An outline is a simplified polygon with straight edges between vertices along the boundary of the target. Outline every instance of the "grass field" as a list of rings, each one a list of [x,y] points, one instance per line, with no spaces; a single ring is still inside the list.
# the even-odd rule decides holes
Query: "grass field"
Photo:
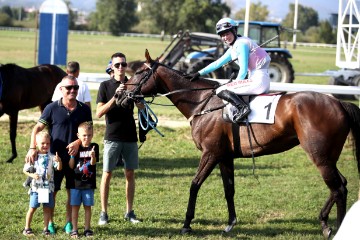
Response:
[[[190,184],[197,167],[200,155],[192,140],[189,127],[179,128],[168,128],[160,127],[159,130],[166,136],[163,138],[153,131],[148,135],[148,139],[140,150],[140,169],[136,172],[137,186],[134,209],[143,222],[135,226],[123,221],[122,217],[125,209],[124,178],[121,169],[115,171],[110,190],[109,212],[111,221],[108,226],[97,226],[100,209],[100,200],[98,190],[95,195],[92,224],[96,239],[265,239],[278,239],[282,240],[295,239],[323,239],[318,219],[318,214],[329,193],[317,170],[299,146],[281,154],[256,158],[256,174],[259,178],[259,183],[252,174],[252,159],[236,159],[235,164],[235,203],[237,210],[238,224],[230,234],[223,235],[222,231],[226,225],[227,217],[226,205],[219,170],[215,169],[200,190],[195,218],[192,225],[193,234],[185,236],[178,235],[185,217]],[[28,195],[21,185],[26,176],[22,174],[23,160],[29,147],[30,133],[35,121],[19,122],[17,139],[18,157],[13,164],[4,163],[11,153],[9,142],[9,128],[7,122],[0,122],[0,171],[1,177],[0,188],[0,235],[1,239],[22,239],[21,231],[24,226],[25,216],[28,206]],[[111,54],[116,51],[124,51],[128,56],[129,61],[143,59],[145,47],[149,49],[152,56],[158,56],[168,43],[153,39],[98,36],[70,35],[68,59],[80,61],[82,72],[103,72]],[[25,67],[33,66],[35,33],[0,31],[0,63],[14,62]],[[335,69],[335,49],[313,48],[299,48],[290,49],[293,55],[292,63],[296,72],[322,72],[329,69]],[[337,167],[348,178],[348,208],[356,201],[359,188],[359,180],[350,146],[347,142]],[[60,230],[55,239],[69,239],[61,230],[65,220],[65,192],[61,191],[58,196],[55,220]],[[174,107],[151,106],[157,115],[174,119],[185,119]],[[102,141],[105,128],[103,124],[96,124],[94,142],[99,143],[101,156],[97,174],[97,183],[100,184],[102,160]],[[32,226],[39,239],[42,227],[42,213],[40,209],[35,214]],[[320,77],[296,77],[295,82],[325,84],[328,78]],[[330,225],[335,228],[335,208],[330,215]],[[80,233],[83,225],[83,209],[81,209],[79,220]],[[95,106],[96,91],[92,91],[93,106]],[[168,103],[167,99],[158,99],[159,103]],[[31,109],[22,112],[27,114]]]
[[[87,35],[69,34],[68,49],[67,59],[79,61],[82,72],[104,72],[106,66],[112,54],[117,51],[122,51],[127,55],[128,61],[139,60],[145,59],[144,55],[145,49],[149,50],[151,56],[155,58],[161,54],[169,43],[169,40],[165,41],[160,41],[159,39],[151,38],[119,37],[100,35]],[[0,31],[0,38],[1,42],[0,49],[0,63],[16,63],[21,66],[26,67],[30,67],[36,64],[34,60],[36,56],[35,51],[38,48],[35,43],[36,35],[34,32],[22,32]],[[291,46],[289,49],[293,57],[291,61],[293,65],[295,72],[319,73],[329,69],[333,70],[338,68],[335,65],[335,58],[336,48],[320,48],[298,47],[294,50]],[[327,84],[328,77],[301,77],[297,76],[294,82],[303,83]]]
[[[125,207],[124,190],[124,179],[121,170],[116,170],[111,185],[109,206],[110,224],[104,227],[96,226],[100,210],[99,192],[95,194],[96,203],[93,212],[92,224],[96,239],[217,239],[323,239],[317,218],[320,210],[329,193],[318,172],[301,149],[297,147],[284,153],[256,158],[256,174],[259,178],[259,183],[252,174],[252,159],[236,159],[235,164],[235,204],[237,208],[238,224],[230,234],[222,235],[227,219],[227,212],[219,170],[215,169],[200,190],[195,218],[192,225],[194,231],[192,235],[182,236],[178,234],[185,216],[190,183],[196,170],[200,153],[195,147],[191,139],[190,129],[186,127],[177,129],[159,128],[165,137],[161,138],[154,132],[150,133],[147,141],[140,150],[140,168],[137,172],[137,188],[135,200],[135,211],[143,222],[137,225],[132,225],[122,220]],[[19,156],[12,165],[5,163],[5,159],[10,155],[8,140],[8,124],[0,121],[0,143],[2,147],[0,155],[0,164],[1,182],[0,199],[2,203],[0,207],[0,235],[2,239],[19,239],[24,225],[25,215],[28,205],[28,195],[21,185],[25,178],[21,171],[24,157],[28,148],[30,132],[35,122],[24,122],[19,124],[17,143]],[[348,180],[348,207],[357,200],[358,176],[356,172],[356,165],[348,144],[344,148],[338,167]],[[61,191],[58,196],[55,219],[60,229],[64,223],[64,214],[65,192]],[[39,235],[42,227],[41,209],[35,213],[32,227]],[[95,141],[99,143],[102,152],[103,125],[95,125]],[[330,225],[335,226],[335,209],[330,217]],[[97,174],[97,182],[100,183],[102,156]],[[61,230],[55,239],[66,239],[68,238]],[[79,227],[83,226],[83,212],[81,208]]]

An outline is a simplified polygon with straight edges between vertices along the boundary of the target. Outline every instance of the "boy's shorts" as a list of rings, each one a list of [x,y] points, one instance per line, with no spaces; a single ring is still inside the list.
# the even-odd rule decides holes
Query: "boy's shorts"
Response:
[[[36,208],[40,207],[40,203],[38,201],[38,193],[36,192],[30,192],[30,200],[29,207],[32,208]],[[43,203],[43,207],[55,208],[54,207],[54,199],[53,192],[50,192],[49,195],[49,203]]]
[[[94,206],[94,189],[70,189],[70,205],[73,206],[80,206],[82,202],[84,206]]]
[[[136,142],[130,142],[112,141],[104,140],[103,159],[103,172],[109,172],[113,171],[116,167],[117,162],[119,158],[121,155],[124,163],[124,168],[127,169],[138,169],[139,165],[138,164],[138,147]]]

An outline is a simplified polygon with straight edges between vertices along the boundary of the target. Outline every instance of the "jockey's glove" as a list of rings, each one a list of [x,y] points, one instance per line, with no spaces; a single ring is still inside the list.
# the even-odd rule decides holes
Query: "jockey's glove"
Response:
[[[189,73],[190,81],[191,82],[199,79],[200,73],[198,72],[190,74]]]

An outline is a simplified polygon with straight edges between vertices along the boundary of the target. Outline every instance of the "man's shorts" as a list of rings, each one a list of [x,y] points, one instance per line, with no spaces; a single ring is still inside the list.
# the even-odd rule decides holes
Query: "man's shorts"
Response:
[[[29,207],[32,208],[36,208],[40,207],[40,203],[38,201],[38,193],[36,192],[30,192],[30,200]],[[54,207],[54,199],[53,192],[50,192],[49,195],[49,203],[43,203],[43,207],[55,208]]]
[[[74,178],[75,178],[74,174],[74,170],[70,168],[68,164],[63,164],[63,166],[62,170],[59,171],[55,170],[54,173],[54,177],[55,191],[57,191],[61,189],[61,184],[64,177],[65,177],[66,181],[66,189],[69,189],[74,188]]]
[[[84,206],[94,206],[94,189],[70,189],[70,205],[73,206],[80,206],[82,202]]]
[[[116,167],[117,162],[119,158],[121,155],[124,163],[124,168],[127,169],[138,169],[139,165],[138,164],[138,147],[136,142],[130,142],[112,141],[104,140],[103,165],[103,171],[105,172],[109,172],[113,171]]]

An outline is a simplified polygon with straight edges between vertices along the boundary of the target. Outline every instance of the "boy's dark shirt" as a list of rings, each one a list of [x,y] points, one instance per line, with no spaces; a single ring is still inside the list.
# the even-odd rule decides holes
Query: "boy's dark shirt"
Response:
[[[85,147],[81,146],[80,145],[78,153],[75,157],[75,164],[74,168],[75,176],[75,189],[95,189],[96,187],[96,163],[95,165],[91,165],[90,163],[91,159],[91,151],[93,147],[94,146],[95,146],[95,150],[94,148],[97,163],[99,160],[99,147],[97,143],[91,143],[89,147]]]

